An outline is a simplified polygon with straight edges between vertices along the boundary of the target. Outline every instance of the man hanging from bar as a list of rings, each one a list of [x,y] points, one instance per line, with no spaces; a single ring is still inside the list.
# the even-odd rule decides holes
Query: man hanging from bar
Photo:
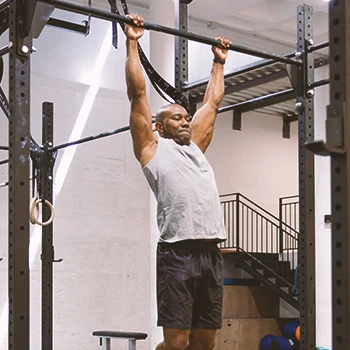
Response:
[[[227,38],[220,37],[221,47],[211,47],[214,57],[210,80],[205,94],[203,106],[197,111],[192,121],[184,108],[176,104],[165,105],[156,114],[156,126],[159,136],[152,132],[152,119],[143,72],[139,58],[137,43],[143,34],[143,17],[131,13],[129,16],[136,26],[126,26],[126,46],[127,50],[126,77],[128,96],[131,102],[130,127],[135,155],[140,164],[157,201],[158,213],[157,217],[160,234],[157,250],[157,286],[158,326],[163,327],[164,341],[157,345],[157,350],[185,349],[210,350],[214,348],[216,330],[221,328],[222,322],[223,276],[223,259],[217,244],[225,240],[226,235],[218,193],[213,171],[203,154],[211,142],[217,111],[224,94],[224,64],[228,54],[227,48],[232,44]]]

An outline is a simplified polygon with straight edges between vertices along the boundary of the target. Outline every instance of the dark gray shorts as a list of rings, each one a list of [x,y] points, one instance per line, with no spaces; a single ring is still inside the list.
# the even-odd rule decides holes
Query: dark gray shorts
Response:
[[[223,274],[223,258],[216,242],[207,242],[190,240],[173,243],[158,243],[157,252],[157,292],[158,314],[158,326],[181,329],[201,328],[202,329],[220,329],[222,325]]]

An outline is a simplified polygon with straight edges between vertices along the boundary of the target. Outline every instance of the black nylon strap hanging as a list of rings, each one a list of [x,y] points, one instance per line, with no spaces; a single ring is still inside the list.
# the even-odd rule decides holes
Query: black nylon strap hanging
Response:
[[[138,47],[140,60],[145,70],[146,74],[147,74],[152,85],[161,97],[170,103],[176,103],[182,106],[188,111],[190,107],[189,102],[185,95],[184,95],[178,90],[171,85],[162,77],[160,75],[153,67],[147,58],[142,49],[138,43]],[[123,11],[125,15],[130,14],[125,0],[121,0]],[[164,96],[163,92],[172,99],[174,102],[169,101],[169,99]],[[125,33],[125,28],[124,24],[120,25]]]
[[[10,115],[10,108],[8,103],[7,98],[4,92],[0,86],[0,107],[6,116],[9,117]]]
[[[36,165],[36,160],[33,155],[32,160],[32,180],[33,178],[32,183],[32,198],[36,197],[35,196],[35,184],[37,176],[36,173],[37,166]]]
[[[32,160],[32,197],[34,198],[38,198],[41,196],[42,190],[41,172],[42,162],[42,150],[38,149],[30,151],[30,155]]]
[[[118,36],[117,23],[118,22],[114,21],[112,23],[112,44],[117,50],[118,48]],[[111,13],[120,14],[117,8],[116,1],[117,0],[108,0],[111,7]]]
[[[138,42],[138,48],[139,52],[140,60],[147,74],[152,85],[159,95],[169,103],[174,103],[174,102],[169,100],[163,93],[156,83],[154,78],[152,78],[150,74],[148,72],[152,70],[155,72],[155,71],[151,65],[150,64],[143,51],[141,47]],[[124,33],[125,33],[125,25],[122,23],[120,23],[120,25]],[[115,4],[116,12],[116,13],[120,14],[120,13],[116,5]],[[148,71],[146,67],[144,66],[148,64]],[[124,10],[124,5],[123,8]]]
[[[6,96],[0,85],[0,107],[3,111],[7,118],[9,118],[10,114],[10,109],[8,101]],[[2,81],[4,69],[3,57],[1,55],[0,60],[0,82]]]

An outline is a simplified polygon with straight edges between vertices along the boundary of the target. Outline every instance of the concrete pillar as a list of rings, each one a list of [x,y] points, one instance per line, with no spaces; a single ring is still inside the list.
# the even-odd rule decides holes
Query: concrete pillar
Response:
[[[150,32],[150,62],[163,78],[173,85],[174,81],[174,37],[169,35],[155,32]],[[163,339],[162,329],[156,325],[157,318],[156,295],[156,249],[159,233],[156,221],[156,203],[152,192],[150,198],[150,212],[151,218],[150,223],[151,269],[151,320],[152,330],[150,335],[151,339],[151,348],[155,350],[155,346]],[[150,0],[150,22],[159,24],[170,27],[174,27],[174,3],[170,0]],[[152,113],[154,113],[162,106],[168,103],[160,97],[153,87],[150,87],[150,94],[149,92]]]

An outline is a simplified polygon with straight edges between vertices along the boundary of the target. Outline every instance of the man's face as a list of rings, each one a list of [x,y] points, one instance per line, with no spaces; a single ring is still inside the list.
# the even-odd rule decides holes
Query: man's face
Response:
[[[190,118],[187,112],[183,107],[179,105],[174,104],[167,106],[164,110],[163,114],[162,122],[157,122],[156,126],[159,133],[163,138],[167,138],[172,139],[177,143],[181,145],[189,145],[191,138],[192,130],[190,122]]]

